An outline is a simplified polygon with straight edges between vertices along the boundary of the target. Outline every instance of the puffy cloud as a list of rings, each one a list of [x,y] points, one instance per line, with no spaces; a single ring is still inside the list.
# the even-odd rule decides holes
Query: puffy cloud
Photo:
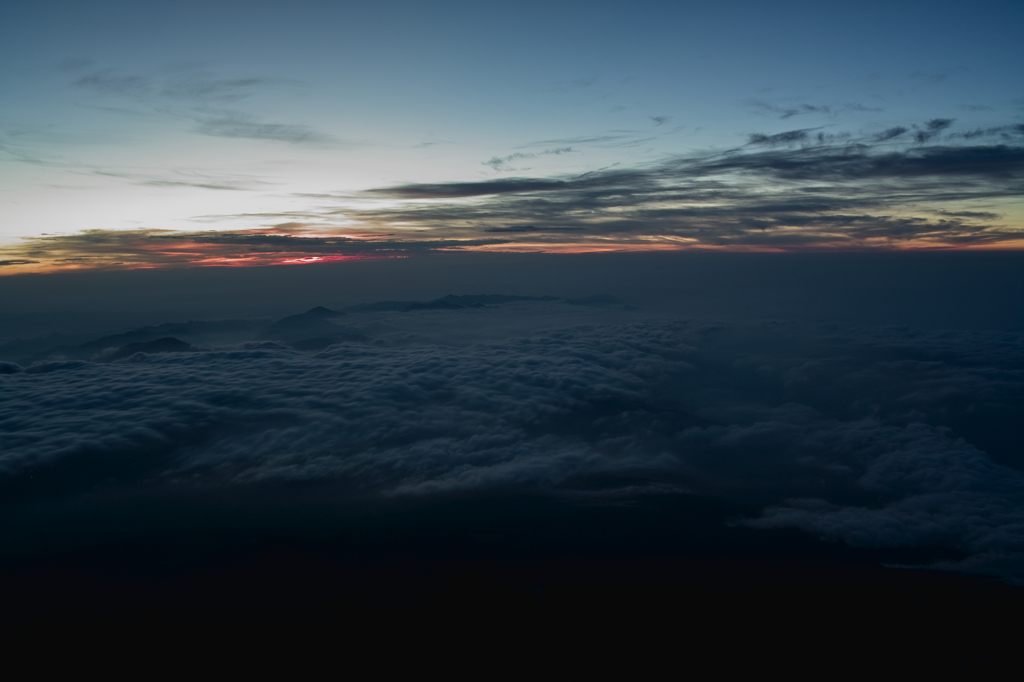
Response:
[[[757,528],[794,527],[855,546],[936,548],[959,553],[936,568],[996,575],[1010,581],[1024,577],[1024,462],[1015,461],[1012,436],[1024,410],[1024,375],[1021,335],[775,325],[729,327],[642,317],[634,324],[574,326],[461,346],[418,341],[398,346],[379,339],[333,346],[308,354],[273,344],[128,357],[104,364],[76,361],[41,363],[0,375],[0,486],[16,485],[30,475],[43,490],[89,489],[97,485],[229,488],[255,483],[286,485],[306,481],[328,482],[349,499],[489,491],[530,491],[614,504],[642,494],[696,493],[762,505],[765,513],[744,523]],[[540,302],[510,308],[360,313],[361,319],[429,320],[457,329],[472,315],[501,317],[509,329],[529,327],[530,306],[566,306],[561,302]],[[983,444],[995,432],[1006,438]]]
[[[823,538],[862,547],[947,547],[962,551],[966,557],[957,561],[945,560],[936,565],[941,568],[999,575],[1021,582],[1024,577],[1024,473],[999,466],[977,448],[936,428],[914,423],[903,429],[878,428],[868,444],[880,453],[869,460],[858,482],[864,490],[877,492],[880,504],[841,506],[820,498],[795,499],[767,508],[762,518],[746,522],[755,528],[794,527],[805,529]]]
[[[543,461],[528,478],[556,480],[566,476],[565,461],[596,457],[575,433],[551,434],[551,421],[571,415],[599,415],[608,410],[645,402],[631,347],[651,336],[656,344],[668,330],[634,330],[631,335],[603,337],[581,331],[461,350],[430,346],[401,349],[343,345],[312,356],[285,350],[232,351],[153,356],[138,355],[125,362],[101,366],[83,362],[47,363],[30,368],[17,392],[22,409],[4,423],[7,446],[1,464],[8,473],[92,451],[131,455],[157,447],[170,455],[161,476],[202,473],[225,479],[352,477],[379,491],[463,485],[455,481],[507,479],[511,461]],[[99,419],[96,410],[118,418]],[[469,474],[474,467],[491,473]]]

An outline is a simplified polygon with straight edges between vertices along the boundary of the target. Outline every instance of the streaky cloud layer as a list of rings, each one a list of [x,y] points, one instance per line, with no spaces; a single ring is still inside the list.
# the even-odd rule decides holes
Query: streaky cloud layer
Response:
[[[971,131],[955,131],[950,120],[934,119],[918,127],[914,138],[902,127],[864,138],[803,129],[772,135],[751,135],[747,146],[724,151],[674,156],[654,164],[599,170],[571,177],[490,179],[472,182],[415,183],[319,197],[321,205],[298,212],[265,215],[266,225],[258,229],[181,232],[153,230],[91,230],[76,234],[36,236],[1,250],[6,272],[83,267],[156,267],[210,265],[259,265],[343,258],[399,255],[432,250],[471,249],[522,251],[650,250],[696,248],[780,250],[813,249],[1021,248],[1024,243],[1020,197],[1024,192],[1024,127],[1018,124]],[[204,221],[225,222],[233,216],[211,216]]]
[[[699,7],[653,0],[624,5],[563,0],[486,6],[460,1],[436,8],[407,0],[248,4],[228,1],[216,7],[190,0],[172,6],[111,0],[87,4],[57,0],[11,8],[0,28],[5,108],[0,120],[0,272],[41,272],[84,265],[69,243],[39,237],[133,231],[141,236],[122,257],[92,259],[90,268],[161,267],[223,263],[228,256],[209,244],[173,259],[159,253],[147,264],[148,235],[232,232],[235,239],[290,223],[304,226],[307,236],[402,242],[380,253],[416,250],[408,242],[445,242],[440,248],[557,252],[696,248],[758,250],[913,248],[1020,248],[1022,220],[1019,174],[1023,15],[1018,2],[978,0],[966,14],[957,2],[869,2],[823,9],[799,0],[780,8],[729,0]],[[326,257],[321,244],[276,255],[255,244],[249,263],[312,262]]]

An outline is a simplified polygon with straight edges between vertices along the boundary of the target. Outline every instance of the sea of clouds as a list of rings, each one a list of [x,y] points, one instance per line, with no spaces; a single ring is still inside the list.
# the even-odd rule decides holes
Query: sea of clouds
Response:
[[[584,311],[590,316],[555,325],[562,303],[533,303],[483,309],[384,314],[361,317],[362,330],[404,324],[402,338],[339,343],[311,353],[270,341],[156,354],[138,353],[112,362],[46,361],[24,367],[7,362],[0,374],[0,482],[7,490],[28,482],[68,496],[107,485],[140,489],[199,486],[209,489],[316,482],[334,486],[337,495],[351,500],[519,492],[599,502],[652,494],[702,495],[757,504],[762,513],[738,522],[756,528],[796,528],[857,547],[945,548],[958,556],[932,567],[1024,582],[1024,462],[1014,455],[1024,411],[1024,336],[1012,333],[919,331],[892,327],[860,327],[798,323],[722,324],[629,312]],[[489,325],[500,334],[457,334]],[[417,326],[432,332],[416,337]]]

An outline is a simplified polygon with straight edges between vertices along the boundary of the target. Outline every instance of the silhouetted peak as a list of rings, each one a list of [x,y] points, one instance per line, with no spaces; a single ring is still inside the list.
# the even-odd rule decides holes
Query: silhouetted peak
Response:
[[[594,295],[592,296],[570,299],[566,299],[566,302],[572,305],[595,307],[601,307],[622,306],[627,304],[626,301],[610,295]]]
[[[108,360],[113,360],[131,356],[139,352],[150,354],[165,353],[185,352],[193,350],[192,345],[173,337],[166,337],[143,343],[136,343],[125,345],[106,358]]]
[[[322,306],[318,306],[311,309],[304,314],[317,317],[326,318],[344,316],[345,312],[335,311]]]

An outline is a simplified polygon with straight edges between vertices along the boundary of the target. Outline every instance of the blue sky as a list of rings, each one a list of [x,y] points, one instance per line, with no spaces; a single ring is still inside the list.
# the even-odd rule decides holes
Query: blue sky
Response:
[[[1018,3],[664,3],[182,2],[170,4],[115,2],[10,2],[0,18],[3,105],[0,116],[0,241],[7,273],[54,267],[54,263],[111,267],[166,263],[261,263],[400,250],[412,241],[428,248],[549,249],[893,247],[897,242],[933,246],[1019,246],[1024,56],[1024,8]],[[874,160],[895,154],[915,167],[896,176],[832,170],[853,152]],[[243,237],[251,232],[312,238],[275,261],[251,255],[274,250]],[[186,248],[167,239],[215,232],[233,235],[230,251]],[[511,177],[567,183],[551,187],[486,185]],[[583,177],[605,193],[580,199],[577,179]],[[787,175],[794,154],[817,170]],[[364,242],[328,248],[324,236]],[[827,193],[829,200],[808,206],[807,192]],[[450,191],[451,183],[485,183],[470,191]],[[751,160],[725,169],[722,158]]]

